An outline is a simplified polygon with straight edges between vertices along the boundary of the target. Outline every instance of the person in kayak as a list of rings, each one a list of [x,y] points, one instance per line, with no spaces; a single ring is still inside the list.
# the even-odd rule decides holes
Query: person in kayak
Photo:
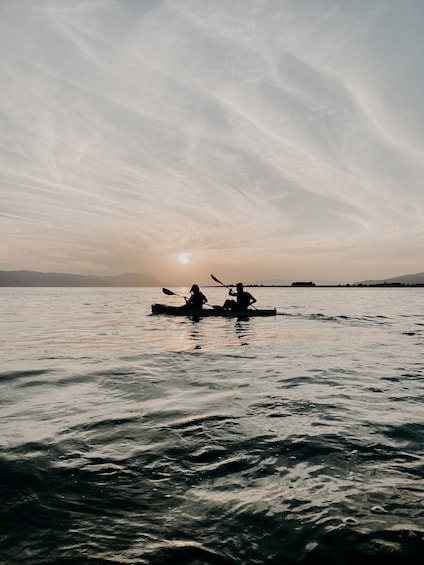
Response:
[[[245,291],[243,287],[243,283],[239,282],[236,286],[236,292],[233,291],[233,289],[230,289],[229,294],[231,296],[235,296],[237,300],[227,299],[223,306],[224,310],[241,311],[246,311],[250,305],[255,304],[256,300],[249,292]]]
[[[203,309],[203,305],[207,302],[206,296],[201,292],[199,287],[197,284],[193,284],[190,290],[191,296],[186,300],[186,304],[181,308],[198,311]]]

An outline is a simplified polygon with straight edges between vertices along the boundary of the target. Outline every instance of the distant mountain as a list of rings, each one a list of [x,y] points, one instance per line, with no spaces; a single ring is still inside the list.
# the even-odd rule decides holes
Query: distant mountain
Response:
[[[386,284],[402,284],[409,285],[424,284],[424,272],[420,272],[422,273],[410,274],[394,277],[388,279],[374,280],[361,281],[360,283],[354,283],[356,284],[371,285],[388,283]]]
[[[24,271],[0,271],[0,287],[133,287],[156,286],[162,286],[162,282],[152,276],[138,273],[129,273],[117,275],[101,276],[96,276],[60,273],[46,273],[22,270]]]

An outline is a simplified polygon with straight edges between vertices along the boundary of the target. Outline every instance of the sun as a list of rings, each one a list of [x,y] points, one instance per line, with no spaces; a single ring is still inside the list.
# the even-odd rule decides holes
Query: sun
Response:
[[[186,264],[190,262],[190,259],[192,255],[192,253],[188,252],[183,252],[178,255],[178,261],[182,264]]]

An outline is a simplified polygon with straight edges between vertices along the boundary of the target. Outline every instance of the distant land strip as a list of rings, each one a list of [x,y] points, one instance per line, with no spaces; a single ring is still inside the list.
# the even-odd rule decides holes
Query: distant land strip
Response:
[[[128,273],[117,275],[98,276],[47,272],[48,273],[27,270],[17,271],[0,271],[0,287],[160,287],[165,284],[155,277],[147,274],[137,273]],[[246,283],[245,287],[284,288],[364,288],[375,287],[382,288],[405,287],[424,287],[424,272],[413,274],[399,276],[384,280],[367,280],[360,282],[340,284],[336,283],[320,283],[296,281],[291,283],[284,283],[264,281],[257,283]],[[215,285],[202,285],[209,288]]]
[[[393,283],[385,282],[383,283],[352,283],[340,284],[336,283],[332,284],[315,284],[311,285],[293,284],[245,284],[244,287],[257,288],[332,288],[369,288],[373,287],[384,288],[401,288],[424,287],[424,283]],[[227,285],[231,287],[236,285]]]

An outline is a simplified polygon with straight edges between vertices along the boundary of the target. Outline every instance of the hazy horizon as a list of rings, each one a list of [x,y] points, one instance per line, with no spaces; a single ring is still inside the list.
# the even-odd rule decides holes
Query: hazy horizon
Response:
[[[6,271],[0,270],[0,286],[4,287],[11,286],[35,286],[86,286],[97,286],[94,282],[98,279],[101,287],[109,286],[138,287],[162,287],[167,286],[184,288],[188,289],[192,283],[186,284],[171,280],[161,280],[146,273],[125,273],[98,275],[83,275],[73,272],[55,272],[29,271],[24,269],[16,271]],[[347,281],[336,281],[313,279],[308,281],[304,280],[276,279],[263,280],[257,279],[248,279],[243,282],[247,286],[289,286],[300,282],[307,283],[312,282],[317,286],[350,286],[385,283],[402,283],[408,286],[424,285],[424,272],[393,276],[382,279],[367,279]],[[201,287],[213,287],[220,286],[211,274],[209,279],[205,278]],[[221,281],[223,285],[236,286],[237,280],[238,279]]]
[[[342,283],[371,279],[383,279],[423,271],[424,241],[424,122],[422,61],[424,4],[408,0],[402,2],[309,0],[235,0],[228,2],[79,0],[40,0],[17,2],[0,0],[1,85],[0,90],[0,172],[1,218],[0,269],[104,275],[141,272],[175,284],[210,284],[210,272],[227,281],[282,280],[322,280]]]

